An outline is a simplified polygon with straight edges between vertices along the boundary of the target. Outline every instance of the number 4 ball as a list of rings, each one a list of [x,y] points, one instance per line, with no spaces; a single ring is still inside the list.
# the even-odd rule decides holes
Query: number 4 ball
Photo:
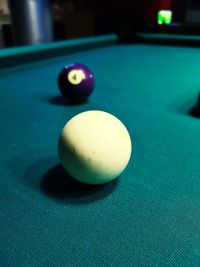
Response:
[[[84,101],[90,96],[93,91],[94,87],[94,76],[90,69],[84,65],[79,63],[75,63],[64,67],[60,73],[58,79],[58,84],[61,94],[70,101],[73,102],[80,102]]]
[[[118,177],[120,174],[126,167],[129,161],[131,154],[131,141],[130,136],[126,128],[121,121],[114,116],[106,112],[94,110],[83,112],[77,115],[67,122],[62,131],[58,143],[58,152],[60,161],[64,168],[71,176],[80,181],[89,184],[101,184],[106,183]]]

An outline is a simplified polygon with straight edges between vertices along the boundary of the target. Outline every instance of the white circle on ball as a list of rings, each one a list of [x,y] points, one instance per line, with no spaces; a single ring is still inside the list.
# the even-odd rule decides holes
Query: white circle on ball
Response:
[[[71,84],[76,85],[80,84],[85,77],[85,75],[83,71],[81,70],[71,70],[68,74],[68,79]]]
[[[90,184],[100,184],[108,182],[118,177],[126,167],[130,159],[132,146],[130,136],[125,126],[119,119],[107,112],[95,110],[83,112],[74,117],[66,123],[60,135],[58,145],[58,152],[61,163],[66,171],[74,178],[82,182]]]

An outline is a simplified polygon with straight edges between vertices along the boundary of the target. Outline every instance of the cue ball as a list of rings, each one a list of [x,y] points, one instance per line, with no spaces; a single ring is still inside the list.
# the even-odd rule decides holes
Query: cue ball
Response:
[[[79,181],[89,184],[101,184],[106,183],[118,177],[126,167],[129,161],[131,154],[131,141],[130,136],[126,128],[119,119],[107,112],[95,110],[92,110],[83,112],[75,116],[67,122],[61,132],[58,143],[58,154],[62,165],[67,172],[73,177]]]
[[[94,87],[94,76],[92,72],[89,68],[82,64],[77,63],[73,63],[64,67],[61,71],[58,77],[58,86],[62,95],[70,101],[75,102],[79,102],[84,101],[90,96],[93,91]]]

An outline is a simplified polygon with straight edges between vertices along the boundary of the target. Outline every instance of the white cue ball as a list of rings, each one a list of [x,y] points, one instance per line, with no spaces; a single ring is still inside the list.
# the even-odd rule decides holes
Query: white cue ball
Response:
[[[131,154],[131,141],[130,136],[126,128],[118,118],[106,112],[94,110],[83,112],[75,116],[66,123],[60,135],[58,143],[58,152],[61,163],[66,171],[73,177],[79,181],[89,184],[101,184],[106,183],[118,177],[120,174],[126,167],[129,161]]]

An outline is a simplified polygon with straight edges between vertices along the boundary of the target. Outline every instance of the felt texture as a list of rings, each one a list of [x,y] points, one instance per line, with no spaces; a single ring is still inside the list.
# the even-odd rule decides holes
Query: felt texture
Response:
[[[124,45],[120,44],[22,65],[0,71],[0,112],[1,116],[0,133],[0,167],[1,171],[0,186],[0,266],[147,266],[200,266],[200,120],[190,114],[191,109],[195,104],[200,86],[199,64],[200,58],[199,48],[135,44]],[[126,126],[130,133],[133,147],[131,160],[126,170],[114,182],[101,186],[87,186],[74,181],[62,168],[59,164],[57,153],[57,142],[61,129],[69,119],[80,112],[93,109],[106,111],[118,117]],[[87,102],[77,105],[68,104],[60,94],[56,82],[58,74],[62,67],[70,62],[79,62],[88,66],[94,73],[96,80],[95,90]]]

